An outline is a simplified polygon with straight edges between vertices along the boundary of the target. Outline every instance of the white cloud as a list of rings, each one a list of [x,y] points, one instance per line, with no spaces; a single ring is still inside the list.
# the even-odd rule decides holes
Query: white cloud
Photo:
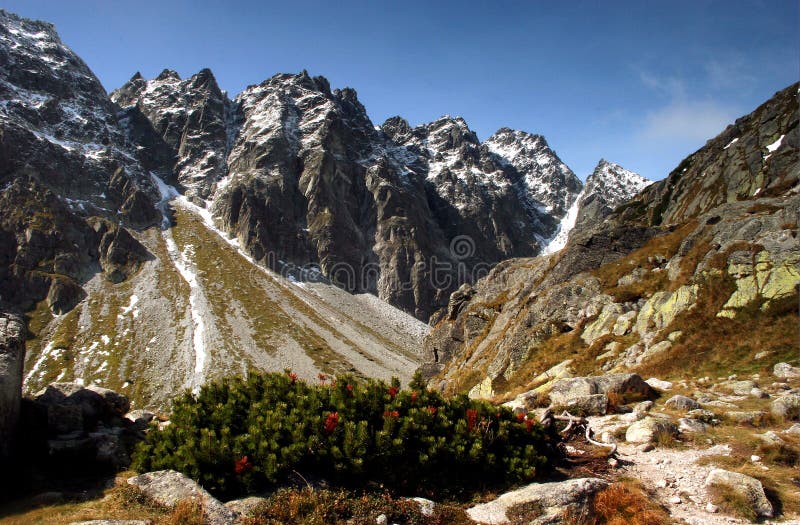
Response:
[[[730,125],[741,112],[736,108],[721,105],[713,101],[689,101],[677,99],[666,106],[648,113],[645,117],[641,134],[642,138],[649,140],[659,140],[696,142],[700,141],[704,142],[720,133],[729,123]]]

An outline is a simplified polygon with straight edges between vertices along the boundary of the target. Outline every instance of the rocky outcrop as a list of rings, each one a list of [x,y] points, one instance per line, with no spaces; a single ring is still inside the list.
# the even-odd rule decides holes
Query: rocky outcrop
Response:
[[[515,507],[523,505],[539,508],[538,516],[525,520],[532,525],[554,524],[560,523],[565,513],[587,508],[596,493],[608,486],[606,481],[596,478],[581,478],[562,482],[546,483],[535,483],[514,491],[503,494],[496,499],[489,502],[477,505],[467,510],[468,516],[478,523],[496,525],[510,523],[508,512]]]
[[[97,471],[120,469],[129,465],[132,445],[144,436],[135,424],[124,417],[130,407],[130,402],[126,397],[114,391],[92,385],[87,387],[74,383],[52,383],[24,403],[23,408],[28,451],[35,455],[42,454],[49,459],[46,468],[74,473],[79,472],[89,473]]]
[[[557,380],[553,385],[549,393],[552,408],[556,411],[564,409],[571,410],[578,409],[582,414],[601,415],[606,413],[609,398],[613,399],[615,403],[622,404],[654,398],[656,394],[654,390],[636,374],[610,374],[602,376],[582,377]]]
[[[741,497],[749,505],[756,516],[761,517],[772,517],[774,512],[773,507],[766,496],[761,482],[749,476],[742,474],[719,469],[715,469],[711,471],[706,480],[706,487],[720,487],[726,490],[732,491]]]
[[[198,502],[202,505],[205,522],[209,525],[227,525],[236,521],[237,515],[233,510],[229,509],[195,482],[181,473],[169,470],[145,473],[128,479],[129,484],[141,490],[144,494],[158,503],[168,508],[173,508],[180,502],[188,500]]]
[[[23,318],[0,307],[0,463],[4,463],[11,452],[16,436],[20,413],[20,409],[23,367],[25,351],[24,339],[25,335],[25,326]]]

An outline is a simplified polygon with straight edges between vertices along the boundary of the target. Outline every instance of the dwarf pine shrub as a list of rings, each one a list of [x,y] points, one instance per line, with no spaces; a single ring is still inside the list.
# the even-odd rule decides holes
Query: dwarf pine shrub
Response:
[[[358,384],[351,375],[330,379],[321,374],[319,384],[311,385],[288,373],[252,373],[246,378],[231,378],[205,385],[196,396],[187,392],[175,401],[170,424],[160,431],[153,427],[134,455],[134,469],[141,471],[172,469],[185,473],[217,496],[230,497],[275,487],[294,471],[305,476],[320,477],[343,486],[373,484],[410,493],[436,495],[445,490],[466,490],[533,479],[547,464],[552,440],[536,422],[513,414],[510,410],[460,396],[447,398],[426,389],[420,377],[416,377],[408,390],[401,390],[396,378],[389,384],[373,380]]]

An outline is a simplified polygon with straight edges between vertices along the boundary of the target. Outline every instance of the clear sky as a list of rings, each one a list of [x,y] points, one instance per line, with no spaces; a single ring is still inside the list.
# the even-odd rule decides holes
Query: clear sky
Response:
[[[662,178],[684,158],[734,121],[800,77],[800,54],[798,0],[616,0],[559,2],[549,1],[340,1],[172,1],[4,0],[0,6],[21,15],[53,22],[64,40],[87,62],[109,91],[119,86],[139,70],[147,79],[170,67],[186,77],[207,66],[231,95],[278,72],[300,72],[326,76],[334,87],[354,87],[376,125],[397,113],[416,125],[446,114],[463,116],[482,141],[503,125],[544,135],[556,153],[583,179],[602,157],[654,179]]]

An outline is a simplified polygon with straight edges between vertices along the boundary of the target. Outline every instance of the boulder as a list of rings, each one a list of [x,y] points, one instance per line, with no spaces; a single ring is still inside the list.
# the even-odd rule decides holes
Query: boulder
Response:
[[[125,414],[125,418],[130,421],[136,430],[146,430],[149,426],[150,422],[156,417],[155,413],[146,410],[138,409]]]
[[[788,394],[772,400],[771,409],[772,414],[778,417],[790,420],[800,420],[800,395],[796,394]]]
[[[235,512],[224,505],[218,500],[212,496],[194,481],[182,474],[173,470],[163,470],[144,474],[128,479],[129,484],[140,489],[144,494],[167,508],[173,508],[181,501],[190,499],[198,500],[202,503],[207,525],[225,525],[235,522],[237,516]]]
[[[773,517],[773,509],[772,505],[766,497],[762,484],[756,479],[746,475],[719,469],[713,469],[709,474],[705,482],[706,487],[718,486],[731,491],[739,495],[747,501],[758,517]]]
[[[792,366],[785,362],[781,362],[774,365],[773,370],[773,374],[777,377],[781,379],[800,379],[800,368]]]
[[[678,430],[683,433],[704,433],[709,429],[709,425],[699,420],[688,418],[680,418],[678,421]]]
[[[9,456],[16,432],[20,414],[21,394],[25,348],[24,339],[26,331],[24,319],[18,315],[0,311],[0,464]]]
[[[635,422],[628,427],[626,434],[626,441],[630,443],[650,443],[658,441],[659,437],[663,435],[672,436],[678,434],[678,429],[674,423],[668,419],[652,417],[646,417],[643,419]]]
[[[47,407],[48,420],[65,424],[63,418],[67,417],[67,412],[74,412],[74,408],[80,410],[82,422],[85,428],[93,428],[98,422],[121,417],[130,409],[130,402],[125,396],[111,390],[91,385],[87,387],[76,383],[52,383],[36,394],[34,398],[35,402]],[[56,428],[50,428],[55,435],[62,433]]]
[[[645,381],[648,385],[657,390],[662,391],[670,391],[673,387],[673,383],[668,381],[661,380],[657,378],[651,378]]]
[[[608,397],[604,394],[595,394],[591,395],[578,395],[573,397],[560,399],[554,403],[551,396],[551,408],[555,411],[560,411],[565,410],[573,414],[590,415],[602,415],[607,412],[608,404]]]
[[[259,507],[263,506],[268,500],[268,498],[257,496],[252,496],[229,501],[224,504],[227,508],[239,515],[250,518],[255,517]]]
[[[557,522],[568,511],[574,511],[586,507],[597,492],[607,487],[608,483],[602,479],[594,478],[583,478],[553,483],[534,483],[520,489],[503,494],[496,499],[470,508],[466,511],[470,518],[478,523],[497,525],[510,523],[507,513],[513,507],[524,504],[532,504],[542,509],[542,514],[528,523],[532,525]]]
[[[731,381],[723,384],[722,386],[727,389],[731,391],[734,395],[749,396],[752,390],[758,386],[754,381],[748,380],[742,380],[740,381]]]
[[[600,376],[581,377],[564,379],[555,382],[550,392],[551,403],[555,407],[564,407],[579,403],[585,405],[600,406],[600,398],[591,396],[603,395],[607,397],[614,397],[617,403],[622,404],[656,397],[656,393],[638,374],[619,373]]]
[[[724,414],[729,420],[739,424],[744,424],[754,426],[760,426],[765,419],[766,413],[759,411],[730,411]]]
[[[701,404],[691,398],[685,396],[679,395],[675,395],[665,402],[665,406],[671,407],[679,410],[686,411],[701,409]]]

